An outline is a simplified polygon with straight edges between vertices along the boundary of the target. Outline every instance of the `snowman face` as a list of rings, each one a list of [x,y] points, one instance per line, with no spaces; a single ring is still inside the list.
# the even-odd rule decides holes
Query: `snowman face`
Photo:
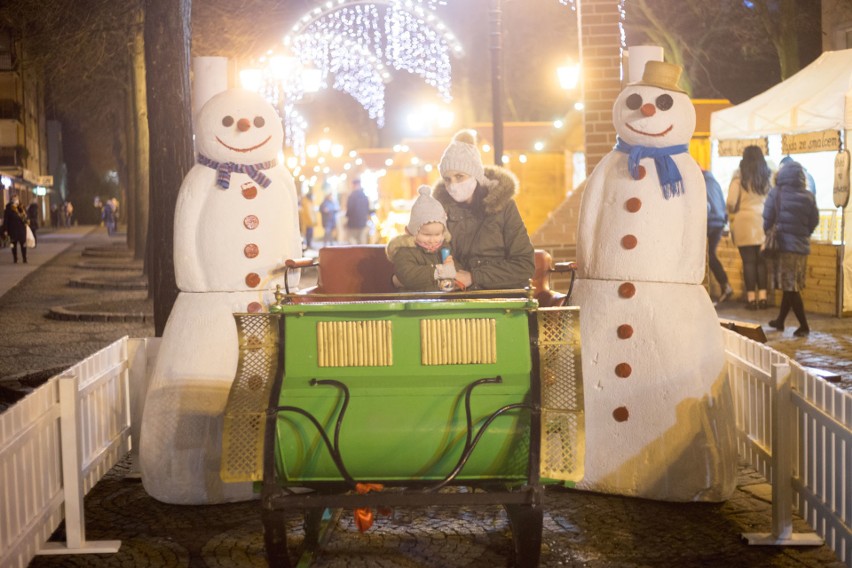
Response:
[[[629,144],[653,147],[663,147],[688,143],[695,129],[696,119],[694,106],[686,94],[645,85],[628,86],[619,95],[613,107],[613,123],[620,138]]]
[[[283,146],[283,130],[281,120],[273,107],[257,93],[239,89],[232,89],[218,94],[209,100],[200,110],[196,132],[196,146],[199,153],[218,162],[230,162],[246,164],[255,164],[276,159]]]

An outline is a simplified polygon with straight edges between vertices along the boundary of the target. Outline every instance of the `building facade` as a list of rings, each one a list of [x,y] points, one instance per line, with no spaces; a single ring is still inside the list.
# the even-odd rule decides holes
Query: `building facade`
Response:
[[[47,134],[44,95],[44,81],[35,66],[27,65],[19,35],[13,30],[0,27],[0,190],[0,204],[4,207],[13,195],[17,194],[25,206],[38,199],[43,220],[49,210],[49,192],[52,180],[48,174]]]

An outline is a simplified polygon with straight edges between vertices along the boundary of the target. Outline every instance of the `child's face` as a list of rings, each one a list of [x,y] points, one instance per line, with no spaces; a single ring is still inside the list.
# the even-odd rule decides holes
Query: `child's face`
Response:
[[[443,242],[444,224],[437,222],[422,224],[415,238],[418,245],[428,250],[434,250]]]

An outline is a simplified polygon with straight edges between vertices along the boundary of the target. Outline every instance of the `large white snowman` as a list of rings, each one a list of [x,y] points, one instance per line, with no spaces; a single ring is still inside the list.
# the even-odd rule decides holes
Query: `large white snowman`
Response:
[[[706,234],[706,188],[700,169],[688,153],[687,147],[696,124],[695,110],[688,96],[677,87],[681,67],[653,60],[646,65],[642,81],[628,85],[619,95],[613,107],[613,120],[619,139],[615,149],[602,159],[589,178],[582,199],[577,242],[578,279],[574,296],[580,308],[586,414],[586,459],[583,489],[669,501],[719,501],[728,498],[734,488],[736,468],[732,405],[725,379],[721,328],[711,301],[702,284],[705,268]]]
[[[156,499],[170,503],[197,504],[244,500],[252,497],[251,484],[225,484],[219,478],[223,413],[238,362],[238,341],[233,312],[263,312],[271,301],[276,284],[284,285],[283,261],[301,255],[297,198],[292,176],[277,160],[283,144],[283,128],[275,109],[256,93],[234,89],[213,96],[198,113],[195,142],[197,162],[186,176],[179,191],[175,215],[174,262],[179,295],[168,320],[146,398],[142,424],[140,458],[144,488]]]

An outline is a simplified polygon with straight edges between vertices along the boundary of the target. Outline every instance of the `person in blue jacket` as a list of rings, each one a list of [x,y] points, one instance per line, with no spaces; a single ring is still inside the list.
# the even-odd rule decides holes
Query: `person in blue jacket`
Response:
[[[717,248],[727,221],[726,203],[719,183],[710,171],[702,170],[705,181],[707,196],[707,233],[709,264],[710,269],[720,286],[722,292],[716,302],[717,305],[729,299],[733,293],[727,274],[717,255]]]
[[[775,262],[774,276],[776,287],[782,290],[783,294],[779,313],[777,318],[769,322],[770,326],[780,331],[785,330],[784,321],[791,308],[801,325],[793,334],[798,337],[808,336],[809,330],[801,293],[805,286],[807,267],[807,259],[810,252],[810,236],[819,223],[819,213],[813,193],[809,192],[806,174],[803,167],[798,162],[790,161],[779,170],[776,177],[776,186],[770,190],[766,200],[763,214],[764,220],[764,231],[768,231],[776,222],[779,245],[779,252]]]

